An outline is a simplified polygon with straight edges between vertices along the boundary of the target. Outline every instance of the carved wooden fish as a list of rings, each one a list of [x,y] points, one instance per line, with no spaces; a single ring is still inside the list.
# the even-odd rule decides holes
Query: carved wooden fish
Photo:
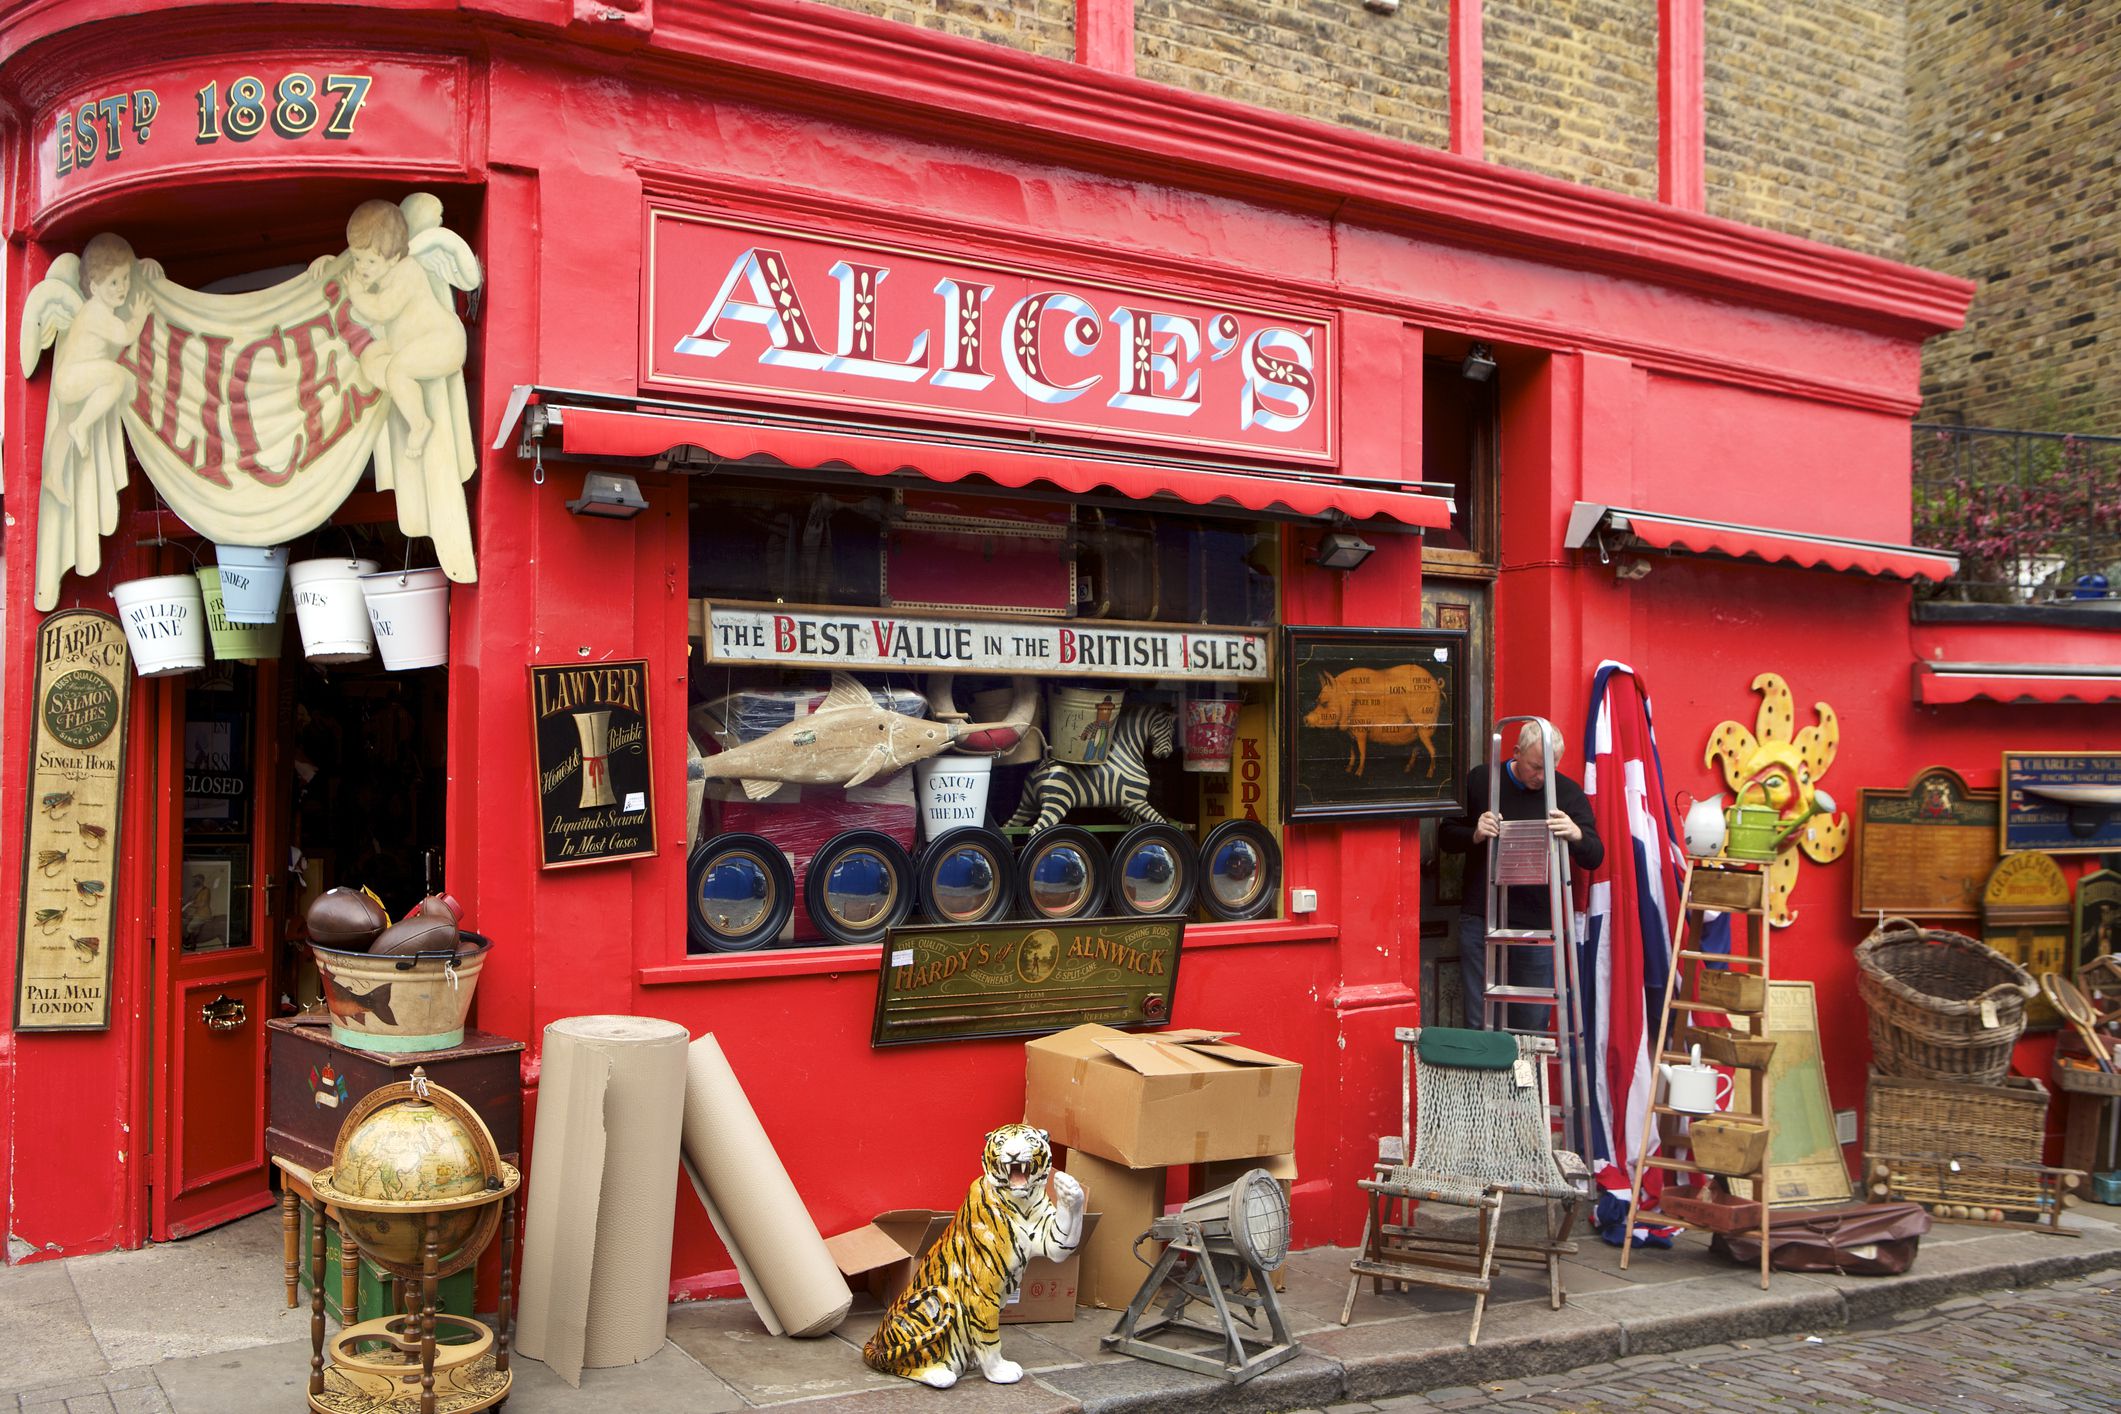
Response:
[[[835,672],[830,689],[815,712],[792,721],[761,738],[707,758],[703,769],[707,779],[736,779],[750,799],[763,799],[784,783],[853,787],[968,743],[984,750],[1008,750],[1021,735],[1021,724],[938,722],[911,717],[879,707],[868,690],[848,674]]]
[[[70,790],[46,793],[40,800],[40,806],[53,818],[57,818],[59,813],[74,803],[74,795]]]
[[[37,852],[36,860],[37,866],[49,876],[68,861],[68,850],[42,849]]]

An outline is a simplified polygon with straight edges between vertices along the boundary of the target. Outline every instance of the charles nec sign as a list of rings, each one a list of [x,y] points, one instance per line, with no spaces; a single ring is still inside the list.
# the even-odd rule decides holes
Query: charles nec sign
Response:
[[[1335,459],[1333,326],[1324,315],[1110,284],[948,256],[650,209],[643,381],[672,390],[714,389],[933,418],[1023,426],[1276,460],[1329,462]]]

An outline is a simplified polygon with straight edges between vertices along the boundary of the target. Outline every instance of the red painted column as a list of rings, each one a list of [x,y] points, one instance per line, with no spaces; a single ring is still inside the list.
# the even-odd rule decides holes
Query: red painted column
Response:
[[[1449,19],[1448,70],[1448,120],[1450,152],[1477,160],[1484,156],[1484,101],[1482,8],[1483,0],[1452,0]]]
[[[1705,211],[1705,135],[1704,90],[1705,25],[1703,0],[1659,0],[1659,200],[1687,211]]]
[[[1134,0],[1076,0],[1077,62],[1089,67],[1130,76],[1135,73],[1134,18]]]

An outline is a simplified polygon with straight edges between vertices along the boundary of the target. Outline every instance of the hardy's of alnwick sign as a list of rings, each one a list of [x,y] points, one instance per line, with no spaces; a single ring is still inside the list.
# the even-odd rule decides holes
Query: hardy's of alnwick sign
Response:
[[[1092,1021],[1116,1027],[1157,1027],[1170,1021],[1184,926],[1182,919],[1114,918],[992,925],[922,926],[895,929],[884,952],[872,1038],[875,1047],[936,1040],[1049,1033]]]
[[[643,659],[531,667],[533,727],[543,867],[549,868],[645,856],[656,853],[652,760],[647,715],[647,663]]]
[[[15,1031],[102,1030],[109,1027],[117,861],[130,674],[123,631],[113,616],[84,608],[53,614],[40,624],[28,790],[14,1023]]]

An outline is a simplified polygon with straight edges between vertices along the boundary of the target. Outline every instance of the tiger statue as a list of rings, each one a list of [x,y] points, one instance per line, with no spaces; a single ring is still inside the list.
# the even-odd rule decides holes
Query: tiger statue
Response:
[[[982,1171],[944,1233],[919,1262],[907,1290],[894,1299],[862,1353],[868,1367],[940,1388],[950,1388],[975,1360],[988,1382],[1010,1384],[1022,1379],[1023,1367],[1001,1355],[999,1325],[1003,1305],[1017,1296],[1024,1268],[1032,1256],[1061,1261],[1075,1250],[1082,1237],[1085,1196],[1079,1181],[1052,1168],[1052,1152],[1046,1130],[1010,1123],[986,1136]],[[1055,1196],[1046,1193],[1050,1177]]]

